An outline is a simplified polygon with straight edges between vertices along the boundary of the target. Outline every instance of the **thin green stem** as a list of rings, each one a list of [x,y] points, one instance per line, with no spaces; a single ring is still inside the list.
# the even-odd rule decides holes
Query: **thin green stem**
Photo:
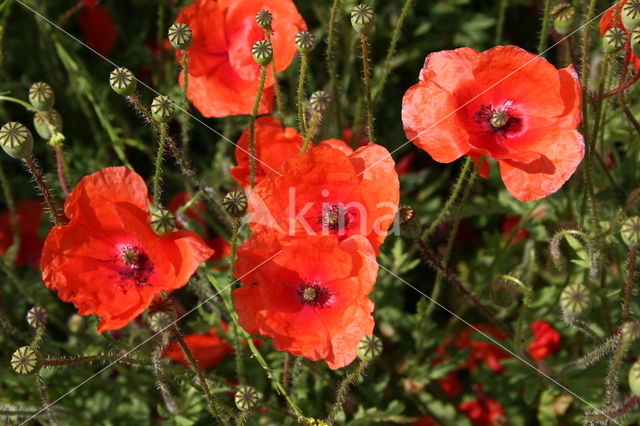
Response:
[[[365,361],[360,361],[357,367],[350,372],[342,381],[339,386],[336,395],[336,400],[326,420],[327,424],[331,425],[335,424],[335,418],[338,413],[343,407],[348,390],[352,383],[360,377],[369,364]]]
[[[341,128],[341,109],[339,93],[339,86],[337,72],[337,66],[333,52],[334,50],[336,26],[336,16],[340,6],[341,0],[333,0],[333,2],[330,10],[329,25],[327,41],[326,58],[330,79],[331,95],[334,100],[334,108],[337,128],[339,133]]]
[[[545,0],[544,8],[544,12],[542,26],[538,48],[538,54],[542,55],[546,48],[548,35],[549,31],[549,27],[551,7],[551,0]]]
[[[633,246],[630,250],[627,262],[627,277],[625,285],[625,291],[623,307],[623,321],[629,320],[630,314],[630,307],[631,303],[632,295],[636,272],[637,260],[637,247]]]
[[[312,117],[303,141],[303,146],[302,144],[301,152],[306,152],[312,139],[315,137],[318,132],[322,116],[322,112],[315,111]]]
[[[611,359],[605,382],[605,397],[603,406],[607,407],[616,402],[618,395],[618,374],[624,360],[624,357],[631,344],[632,340],[629,336],[621,335],[618,345]]]
[[[297,95],[297,110],[298,114],[299,130],[301,134],[306,134],[305,106],[304,99],[304,89],[309,59],[307,53],[302,52],[300,55],[300,68],[298,80]]]
[[[282,121],[284,116],[283,105],[281,94],[277,78],[276,58],[274,54],[271,62],[273,77],[274,89],[276,101],[276,108],[275,115]],[[271,44],[271,36],[272,30],[266,28],[265,33],[266,40]]]
[[[373,121],[373,106],[371,94],[370,68],[369,49],[369,44],[367,34],[361,34],[360,39],[360,43],[363,66],[363,79],[365,91],[367,124],[368,142],[375,143]]]
[[[143,360],[138,358],[126,357],[115,355],[98,354],[98,355],[85,356],[70,358],[54,359],[52,358],[43,360],[43,365],[52,367],[57,366],[67,366],[82,363],[101,361],[115,361],[124,363],[149,366],[150,362],[147,360]]]
[[[581,69],[580,75],[581,79],[581,84],[583,92],[583,100],[582,133],[586,138],[589,134],[589,130],[588,103],[583,101],[587,99],[588,99],[589,89],[589,66],[590,62],[589,57],[589,49],[590,23],[594,16],[597,0],[590,0],[584,23],[582,29]]]
[[[522,353],[524,349],[525,339],[526,335],[525,335],[527,323],[527,315],[529,307],[531,303],[532,293],[531,289],[519,279],[510,275],[503,275],[502,279],[518,288],[522,295],[522,303],[518,317],[514,338],[516,353]]]
[[[51,193],[44,179],[40,170],[32,156],[27,157],[21,160],[37,184],[44,199],[51,217],[55,225],[56,226],[60,226],[61,222],[59,213],[51,195]]]
[[[57,421],[51,408],[52,404],[49,403],[47,398],[46,391],[47,387],[39,372],[35,374],[36,381],[41,402],[49,420],[49,424],[53,426],[57,426],[59,424]]]
[[[24,107],[29,111],[33,112],[37,112],[38,111],[34,109],[32,105],[22,100],[8,96],[2,95],[0,95],[0,101],[7,101],[15,103],[20,105]]]
[[[154,203],[161,206],[160,198],[162,189],[161,185],[162,167],[163,160],[165,149],[166,142],[167,138],[167,123],[158,123],[159,138],[158,147],[157,149],[154,173],[152,183]]]
[[[233,325],[233,331],[232,342],[235,352],[236,371],[238,376],[238,380],[241,385],[245,383],[244,372],[245,371],[244,364],[244,360],[242,354],[243,350],[243,346],[240,339],[240,326],[234,322]],[[241,222],[239,219],[235,219],[233,229],[231,241],[231,251],[229,259],[230,263],[230,282],[232,285],[235,281],[234,276],[235,266],[235,262],[237,254],[237,248],[239,235],[241,227]]]
[[[182,147],[185,152],[185,155],[188,155],[190,142],[190,122],[188,94],[189,64],[189,57],[188,50],[184,49],[182,52],[183,82],[182,89],[182,106],[184,110],[184,113],[180,115]]]
[[[20,248],[21,240],[17,213],[12,192],[1,162],[0,163],[0,182],[9,214],[10,222],[12,230],[13,240],[12,244],[13,258],[10,263],[12,263]]]
[[[250,129],[249,133],[250,139],[250,187],[253,191],[255,184],[256,162],[255,135],[255,124],[258,110],[265,84],[267,70],[267,66],[261,66],[260,80],[258,90],[254,104],[250,120]]]
[[[68,185],[66,181],[66,176],[64,164],[64,160],[62,147],[55,147],[54,150],[56,162],[56,167],[58,179],[62,190],[66,197],[71,193],[70,192]]]
[[[502,38],[504,26],[506,11],[508,4],[508,0],[500,0],[498,8],[498,17],[496,26],[496,30],[494,42],[495,45],[500,45],[502,42]]]

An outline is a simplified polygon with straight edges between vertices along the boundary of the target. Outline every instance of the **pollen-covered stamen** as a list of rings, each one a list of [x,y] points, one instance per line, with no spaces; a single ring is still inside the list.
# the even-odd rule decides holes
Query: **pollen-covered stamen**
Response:
[[[119,258],[121,265],[117,271],[120,281],[119,285],[125,293],[130,284],[137,286],[143,286],[152,285],[149,281],[154,271],[154,266],[147,254],[138,247],[129,245],[121,248]]]
[[[521,123],[521,119],[515,116],[510,113],[511,106],[511,102],[508,102],[500,107],[496,108],[490,105],[482,105],[475,115],[475,123],[485,132],[492,132],[500,137],[504,137],[511,133],[516,132],[520,129]]]
[[[342,205],[334,204],[333,205],[325,206],[322,216],[318,219],[318,223],[322,225],[324,229],[327,229],[333,231],[343,231],[352,227],[355,216],[354,212],[349,209],[345,209]]]
[[[306,305],[317,307],[326,307],[331,297],[331,293],[330,290],[318,284],[301,283],[297,289],[297,295],[300,303]]]

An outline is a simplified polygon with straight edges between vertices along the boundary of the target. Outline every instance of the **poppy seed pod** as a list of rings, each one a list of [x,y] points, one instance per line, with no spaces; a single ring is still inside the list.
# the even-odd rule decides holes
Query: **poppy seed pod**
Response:
[[[273,17],[272,13],[267,10],[260,10],[256,15],[256,22],[259,27],[266,30],[270,30],[272,25]]]
[[[620,329],[621,336],[628,342],[633,342],[640,337],[640,329],[637,322],[632,321],[626,321]]]
[[[309,100],[310,106],[313,110],[317,112],[321,112],[325,111],[328,107],[331,101],[331,97],[328,93],[322,90],[318,90],[312,94]]]
[[[398,210],[398,219],[400,227],[400,231],[403,236],[407,238],[415,238],[419,236],[421,231],[421,227],[419,219],[415,211],[412,207],[408,206],[401,206]]]
[[[632,31],[630,35],[631,39],[631,41],[630,45],[633,52],[635,56],[640,56],[640,26]]]
[[[640,396],[640,360],[637,360],[632,366],[629,371],[628,377],[628,381],[629,387],[632,393],[637,396]]]
[[[46,111],[52,108],[55,100],[54,92],[51,86],[44,82],[37,82],[32,84],[30,88],[28,93],[28,97],[30,102],[36,110],[41,111]]]
[[[18,159],[23,159],[31,156],[33,148],[33,138],[31,133],[25,126],[18,122],[8,122],[0,128],[0,144],[6,153],[12,157]]]
[[[575,8],[571,4],[564,1],[562,1],[553,7],[551,12],[554,28],[557,33],[561,35],[565,35],[569,33],[573,25],[573,20],[575,13]]]
[[[58,111],[54,109],[51,109],[47,111],[38,112],[34,115],[34,119],[33,121],[36,132],[42,139],[48,140],[52,138],[53,134],[50,127],[49,122],[53,125],[58,132],[62,132],[63,124],[62,117]]]
[[[135,91],[137,86],[137,82],[132,72],[126,68],[120,67],[113,70],[110,75],[109,80],[111,88],[117,93],[123,96],[128,96],[132,95]]]
[[[300,31],[295,37],[295,44],[298,50],[302,53],[309,53],[314,49],[316,41],[315,36],[309,31]]]
[[[184,50],[190,47],[192,39],[192,31],[190,27],[186,24],[177,22],[170,26],[168,33],[168,38],[173,47],[180,50]]]
[[[560,298],[560,305],[562,310],[572,315],[578,315],[586,311],[589,307],[591,302],[590,299],[590,292],[583,284],[575,283],[576,284],[571,284],[565,287],[562,292]]]
[[[12,355],[10,363],[12,368],[17,374],[26,375],[37,372],[42,367],[42,358],[38,351],[35,350],[29,346],[24,346],[17,349]]]
[[[381,354],[383,349],[383,345],[380,339],[377,336],[372,335],[366,336],[359,342],[358,347],[358,357],[363,361],[369,362],[374,360],[376,358]]]
[[[167,234],[177,230],[176,223],[176,219],[174,215],[168,210],[153,206],[150,206],[149,210],[151,217],[151,227],[156,234],[163,236]]]
[[[249,386],[242,386],[237,389],[235,396],[235,403],[238,408],[242,411],[246,411],[256,407],[258,405],[260,398],[258,392],[253,388]]]
[[[273,58],[273,49],[272,45],[269,41],[265,40],[260,40],[253,44],[252,50],[252,54],[256,62],[262,66],[266,66],[270,64]]]
[[[157,312],[149,317],[149,325],[152,331],[159,333],[166,330],[172,325],[174,321],[174,317],[170,313],[164,312]]]
[[[239,218],[243,216],[246,212],[248,204],[247,197],[243,192],[239,191],[232,191],[225,195],[223,202],[223,206],[227,213],[231,216],[235,218]]]
[[[351,22],[353,27],[356,32],[362,35],[366,35],[371,29],[373,25],[374,19],[374,14],[373,10],[370,6],[363,4],[359,4],[353,8],[350,14]]]
[[[165,123],[171,120],[174,114],[175,110],[175,106],[173,102],[169,97],[161,95],[154,98],[151,104],[151,111],[153,118],[162,123]]]
[[[640,216],[634,216],[625,220],[622,225],[620,233],[624,242],[630,247],[634,247],[640,244]]]
[[[626,44],[627,40],[627,33],[623,29],[614,27],[608,30],[607,30],[603,37],[602,41],[603,45],[603,49],[605,53],[616,53]]]
[[[640,23],[640,0],[628,0],[622,7],[621,14],[622,22],[625,28],[629,31],[633,31]]]
[[[34,306],[27,312],[26,319],[27,322],[31,327],[36,329],[45,327],[48,321],[48,315],[46,309],[40,306]]]

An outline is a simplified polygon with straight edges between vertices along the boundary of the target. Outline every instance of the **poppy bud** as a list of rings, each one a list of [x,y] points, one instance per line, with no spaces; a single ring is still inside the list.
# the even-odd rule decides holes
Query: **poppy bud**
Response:
[[[190,46],[192,39],[192,31],[190,27],[186,24],[177,22],[170,26],[168,33],[168,38],[173,47],[180,50],[185,50]]]
[[[132,95],[135,91],[137,86],[137,82],[132,72],[126,68],[120,66],[111,72],[109,80],[111,88],[117,93],[123,96],[128,96]]]
[[[70,332],[73,334],[79,333],[83,327],[85,322],[84,318],[81,315],[74,313],[69,318],[67,322],[67,326]]]
[[[168,210],[164,209],[154,206],[150,206],[151,222],[151,227],[156,234],[160,236],[163,236],[171,232],[177,231],[176,223],[176,219],[174,215]]]
[[[603,49],[605,53],[615,53],[619,51],[625,44],[627,40],[627,33],[621,28],[614,27],[608,30],[607,30],[603,37],[602,41],[603,45]]]
[[[174,104],[169,97],[160,95],[154,98],[151,104],[151,112],[153,117],[158,121],[162,123],[165,123],[171,120],[175,111],[175,107]]]
[[[298,50],[302,53],[307,53],[311,52],[314,48],[316,43],[315,36],[309,31],[300,31],[295,37],[295,44]]]
[[[256,407],[259,403],[260,399],[258,392],[252,387],[248,386],[242,386],[237,389],[235,396],[235,403],[238,409],[242,411],[246,411]]]
[[[159,333],[166,330],[173,324],[174,320],[173,316],[166,312],[157,312],[149,317],[149,325],[152,331]]]
[[[31,374],[36,372],[42,367],[42,357],[38,352],[29,346],[24,346],[17,349],[12,355],[10,363],[15,373],[23,375]]]
[[[270,30],[272,25],[273,15],[267,10],[260,10],[256,15],[256,22],[259,27],[266,30]]]
[[[35,113],[33,122],[35,130],[40,137],[46,140],[50,140],[53,135],[49,123],[53,125],[58,132],[62,131],[63,124],[61,115],[58,111],[54,109],[49,109],[51,110]]]
[[[16,122],[8,122],[0,128],[0,144],[7,154],[16,159],[23,159],[28,157],[31,155],[33,147],[33,138],[31,133],[23,124]]]
[[[401,206],[398,210],[398,219],[400,227],[400,231],[403,236],[407,238],[415,238],[419,236],[421,232],[421,227],[419,219],[413,208],[409,206]]]
[[[629,371],[628,380],[629,386],[632,393],[637,396],[640,396],[640,360],[637,360],[632,366]]]
[[[381,354],[383,349],[383,345],[380,339],[377,336],[371,335],[369,336],[365,336],[358,344],[358,348],[357,353],[359,358],[363,361],[369,362],[374,360],[376,358]]]
[[[628,0],[622,7],[621,15],[623,24],[625,28],[629,31],[633,31],[640,23],[640,0]]]
[[[572,315],[579,315],[588,309],[590,305],[590,292],[583,284],[575,283],[576,284],[571,284],[565,287],[562,292],[560,298],[560,305],[562,310]]]
[[[640,335],[640,329],[637,323],[632,321],[627,321],[621,327],[620,331],[622,338],[629,342],[636,340]]]
[[[37,329],[45,327],[48,321],[48,316],[47,312],[43,307],[39,306],[34,306],[27,312],[26,319],[27,323],[33,328]]]
[[[356,32],[362,35],[366,35],[371,29],[373,25],[374,19],[374,14],[373,9],[369,6],[364,4],[360,4],[353,8],[350,15],[351,21],[353,27]]]
[[[630,35],[631,39],[631,41],[630,45],[633,52],[635,56],[640,56],[640,26],[632,31]]]
[[[311,95],[309,102],[311,107],[314,111],[319,112],[325,111],[328,107],[331,101],[330,95],[326,92],[322,90],[318,90]]]
[[[620,231],[623,241],[630,247],[638,246],[640,243],[640,217],[636,216],[633,216],[624,221],[621,227],[621,231]]]
[[[51,86],[44,82],[37,82],[32,84],[30,88],[28,93],[28,97],[30,102],[36,110],[41,111],[46,111],[52,108],[55,100],[54,92]]]
[[[273,57],[273,50],[272,45],[269,41],[265,40],[260,40],[253,44],[252,50],[252,54],[257,63],[263,66],[267,66],[272,61]]]
[[[573,19],[575,12],[575,8],[571,4],[564,1],[561,1],[552,9],[551,14],[553,21],[554,28],[557,33],[561,35],[565,35],[569,33],[573,25]]]
[[[248,203],[246,195],[240,191],[232,191],[225,195],[223,202],[223,206],[227,213],[231,216],[235,218],[239,218],[243,216],[246,212]]]

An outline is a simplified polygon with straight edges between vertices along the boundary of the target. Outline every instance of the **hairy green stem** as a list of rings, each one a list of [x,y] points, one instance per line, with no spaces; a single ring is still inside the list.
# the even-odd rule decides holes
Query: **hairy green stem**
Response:
[[[618,374],[624,360],[624,357],[632,342],[629,336],[621,335],[620,338],[619,343],[610,361],[610,365],[605,380],[605,397],[603,406],[606,407],[616,402],[618,395]]]
[[[629,255],[627,262],[627,277],[625,285],[625,290],[623,308],[623,321],[629,320],[630,314],[630,307],[631,303],[632,295],[636,272],[637,262],[637,247],[633,246],[630,250]]]
[[[256,162],[255,135],[255,124],[258,110],[265,84],[267,70],[267,66],[261,66],[260,80],[258,90],[251,115],[249,128],[250,146],[250,187],[253,191],[255,184]]]
[[[303,51],[300,55],[300,68],[298,80],[297,93],[297,110],[298,114],[299,130],[301,134],[306,134],[305,106],[304,101],[304,89],[309,59],[308,54]]]
[[[136,358],[115,355],[97,354],[99,355],[84,356],[68,358],[55,359],[51,358],[43,360],[43,365],[52,367],[57,366],[67,366],[82,363],[101,361],[114,361],[131,364],[143,365],[147,366],[150,365],[149,361]]]
[[[539,55],[542,55],[546,48],[548,35],[549,31],[549,26],[551,7],[551,0],[545,0],[544,8],[544,12],[541,32],[540,34],[540,38],[537,51]]]
[[[54,202],[49,189],[44,179],[40,170],[32,156],[21,159],[26,168],[30,173],[38,186],[47,206],[47,208],[55,226],[59,226],[62,224],[58,210]]]
[[[162,165],[167,137],[167,123],[158,123],[159,139],[158,146],[157,150],[155,164],[153,179],[152,183],[154,203],[157,205],[162,205],[160,200],[162,188],[161,185]]]
[[[322,113],[318,111],[314,111],[311,121],[309,125],[303,141],[303,146],[302,144],[301,152],[306,152],[312,139],[315,137],[318,132],[322,116]]]
[[[527,315],[532,298],[532,292],[530,288],[519,279],[510,275],[503,275],[502,279],[517,287],[522,295],[522,303],[517,322],[514,339],[516,352],[518,353],[522,353],[524,349],[527,323]]]
[[[341,108],[339,92],[339,85],[337,73],[337,67],[333,51],[334,51],[335,37],[336,16],[340,6],[341,0],[334,0],[330,9],[329,26],[327,40],[326,58],[330,79],[331,95],[334,100],[334,109],[337,129],[339,133],[341,129]]]
[[[274,114],[277,117],[282,121],[284,117],[283,103],[282,100],[281,93],[278,82],[277,77],[276,57],[274,55],[271,62],[273,77],[274,88],[276,103],[276,110]],[[265,29],[265,34],[266,40],[270,43],[272,42],[271,38],[272,30],[270,29]]]
[[[502,41],[506,11],[508,4],[508,0],[500,0],[498,8],[498,16],[494,41],[494,45],[500,45]]]
[[[360,361],[355,369],[352,370],[341,382],[337,390],[335,402],[326,420],[327,424],[331,425],[335,424],[335,417],[342,408],[349,388],[353,382],[359,378],[368,366],[367,361]]]
[[[182,88],[182,108],[184,109],[184,113],[180,115],[182,147],[186,155],[188,155],[190,142],[190,124],[191,124],[189,112],[188,87],[189,71],[189,57],[188,50],[182,50],[183,83]]]
[[[56,162],[56,167],[58,179],[62,190],[66,197],[70,194],[70,190],[66,181],[66,176],[65,172],[63,152],[61,147],[55,147],[54,150]]]
[[[365,34],[361,34],[360,39],[360,43],[363,66],[363,79],[365,91],[367,127],[368,138],[368,142],[375,143],[373,121],[373,106],[371,94],[370,68],[369,45],[368,36]]]

